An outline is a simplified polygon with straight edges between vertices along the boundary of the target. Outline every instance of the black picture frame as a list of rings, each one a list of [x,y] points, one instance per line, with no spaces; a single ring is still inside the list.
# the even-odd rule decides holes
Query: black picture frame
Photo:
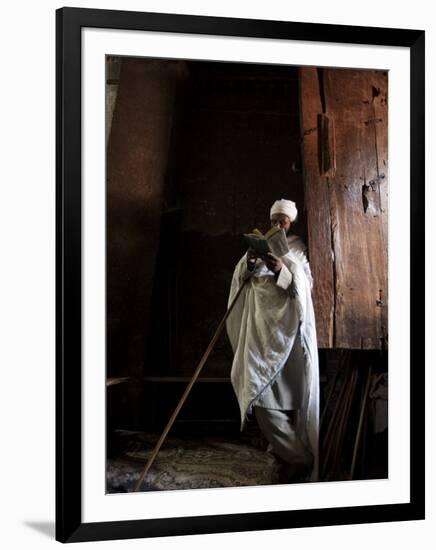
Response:
[[[424,117],[424,81],[425,32],[417,30],[366,27],[183,15],[70,8],[61,8],[56,13],[56,233],[56,531],[56,540],[63,542],[72,542],[290,528],[300,527],[425,519],[424,431],[424,303],[424,138],[425,134]],[[411,136],[410,159],[411,278],[410,381],[411,414],[410,421],[410,503],[254,513],[87,523],[82,522],[81,414],[82,308],[82,268],[81,109],[81,31],[84,27],[277,39],[406,47],[410,49],[411,76],[410,81]]]

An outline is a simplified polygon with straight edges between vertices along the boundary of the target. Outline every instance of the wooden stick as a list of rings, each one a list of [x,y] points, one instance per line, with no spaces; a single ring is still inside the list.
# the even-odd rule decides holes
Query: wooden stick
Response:
[[[370,384],[372,371],[372,367],[369,367],[367,379],[365,388],[363,396],[358,427],[356,435],[351,466],[349,479],[352,480],[354,475],[355,466],[357,457],[357,453],[359,445],[362,427],[364,414],[366,409],[366,404],[369,391]]]
[[[348,397],[350,393],[350,388],[353,383],[355,370],[351,365],[348,369],[348,379],[344,380],[342,390],[340,402],[333,424],[333,429],[329,441],[329,445],[326,451],[326,466],[329,466],[326,470],[326,479],[331,479],[334,477],[335,473],[336,458],[342,436],[342,431],[341,420],[345,415],[344,411],[347,407]]]
[[[340,412],[350,379],[351,371],[350,360],[349,362],[348,358],[343,368],[343,378],[339,386],[338,396],[336,396],[336,400],[327,430],[322,443],[322,453],[323,473],[323,477],[327,476],[329,471],[328,466],[330,455],[332,451],[334,442],[337,437],[337,421]]]
[[[251,272],[243,281],[232,302],[228,308],[204,354],[199,363],[190,381],[177,406],[169,420],[152,453],[134,489],[134,492],[138,491],[158,453],[166,437],[181,409],[204,365],[216,342],[221,332],[225,325],[227,319],[247,282],[251,277]]]
[[[362,439],[360,455],[360,463],[361,461],[360,467],[361,475],[365,475],[366,469],[365,471],[366,452],[367,448],[368,430],[368,421],[369,415],[367,410],[364,416],[362,432]]]
[[[338,476],[340,472],[342,451],[343,449],[345,437],[350,418],[349,416],[353,401],[358,377],[358,370],[354,366],[345,397],[341,416],[338,422],[337,433],[338,433],[331,471],[333,475]]]
[[[327,397],[324,405],[324,409],[321,416],[319,424],[321,430],[324,420],[325,416],[329,406],[330,400],[334,392],[339,373],[343,368],[345,362],[344,357],[348,350],[343,351],[345,352],[341,352],[341,357],[338,363],[338,367],[335,372],[329,393]]]
[[[338,393],[336,397],[332,412],[323,440],[322,446],[323,450],[323,456],[325,461],[327,458],[327,450],[329,446],[331,438],[332,438],[336,427],[336,419],[341,406],[342,406],[342,402],[346,389],[347,383],[350,377],[350,363],[347,357],[344,365],[342,369],[343,379],[339,382],[338,387]]]

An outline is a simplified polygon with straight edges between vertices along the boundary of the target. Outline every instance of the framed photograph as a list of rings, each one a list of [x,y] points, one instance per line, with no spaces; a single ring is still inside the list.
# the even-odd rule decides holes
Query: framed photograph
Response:
[[[56,539],[62,542],[103,540],[424,519],[424,31],[413,30],[86,9],[57,9],[56,68],[57,104],[56,417]]]

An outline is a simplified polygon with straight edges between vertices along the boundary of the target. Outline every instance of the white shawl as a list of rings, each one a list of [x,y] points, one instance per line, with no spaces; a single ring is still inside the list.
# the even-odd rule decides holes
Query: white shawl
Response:
[[[281,259],[284,264],[279,280],[275,281],[273,273],[259,259],[251,278],[246,266],[246,253],[238,262],[233,275],[228,303],[229,306],[246,276],[250,277],[227,320],[227,331],[234,354],[231,375],[232,385],[238,400],[241,416],[241,431],[256,399],[275,379],[285,364],[292,349],[295,339],[298,334],[304,353],[304,365],[300,365],[304,370],[305,386],[302,407],[298,409],[296,421],[296,430],[304,445],[311,451],[314,460],[311,481],[317,480],[318,474],[319,391],[319,378],[318,355],[314,312],[311,294],[312,278],[305,253],[305,247],[300,238],[294,235],[288,238],[289,252]],[[280,279],[291,281],[280,287]]]

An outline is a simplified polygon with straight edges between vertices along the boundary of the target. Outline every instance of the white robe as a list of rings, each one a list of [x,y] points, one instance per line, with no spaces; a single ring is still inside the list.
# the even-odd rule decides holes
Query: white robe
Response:
[[[303,349],[302,364],[295,366],[304,370],[304,395],[296,416],[296,429],[299,437],[314,459],[311,481],[317,480],[318,470],[319,396],[319,378],[318,355],[314,312],[311,294],[312,278],[303,243],[299,237],[293,235],[287,238],[290,250],[282,259],[283,267],[276,282],[272,273],[261,260],[257,260],[256,268],[244,288],[227,320],[227,331],[234,354],[231,375],[231,381],[240,407],[242,432],[247,417],[256,401],[274,382],[289,358],[295,339],[299,338]],[[249,276],[246,253],[238,262],[233,275],[228,303],[230,305],[245,277]]]

